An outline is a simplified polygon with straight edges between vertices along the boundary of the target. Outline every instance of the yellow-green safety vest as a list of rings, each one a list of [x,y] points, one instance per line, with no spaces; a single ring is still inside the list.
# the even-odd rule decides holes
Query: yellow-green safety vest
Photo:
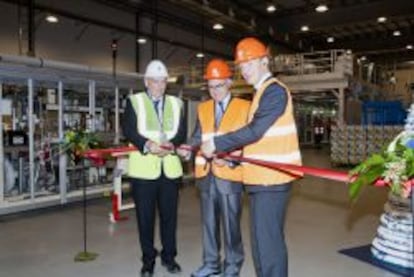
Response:
[[[130,96],[130,101],[137,116],[137,131],[142,136],[158,143],[165,139],[169,141],[177,134],[180,122],[181,111],[183,106],[182,101],[177,97],[166,95],[164,99],[163,116],[163,124],[160,123],[152,101],[144,91]],[[183,176],[183,170],[181,162],[178,155],[170,154],[161,158],[150,153],[144,154],[137,151],[129,153],[128,172],[129,177],[142,179],[153,180],[160,177],[162,170],[167,178],[173,179]]]

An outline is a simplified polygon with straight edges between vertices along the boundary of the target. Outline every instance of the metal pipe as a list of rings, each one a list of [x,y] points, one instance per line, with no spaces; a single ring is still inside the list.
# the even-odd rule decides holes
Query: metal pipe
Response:
[[[153,6],[154,7],[152,7],[155,12],[155,16],[152,23],[152,35],[155,39],[152,40],[152,59],[158,58],[158,40],[156,39],[158,35],[158,12],[157,14],[158,6],[158,2],[159,1],[155,0],[153,2],[152,0]]]
[[[60,147],[59,162],[59,188],[61,199],[61,203],[63,204],[67,203],[67,189],[66,185],[67,181],[67,159],[66,154],[62,147]],[[58,85],[58,132],[59,142],[62,142],[64,139],[64,132],[63,111],[64,107],[63,102],[63,82],[59,80]]]
[[[18,51],[19,55],[23,55],[23,34],[22,17],[22,7],[20,1],[19,1],[17,9],[17,15],[18,27],[17,31],[18,39]]]
[[[140,70],[140,45],[138,42],[139,37],[140,21],[140,15],[137,11],[137,13],[135,13],[135,68],[136,72],[139,72]]]
[[[340,126],[344,125],[345,107],[345,101],[344,88],[339,88],[338,103],[339,101],[338,114],[338,125]]]
[[[90,125],[86,127],[89,131],[93,132],[97,129],[95,127],[96,118],[95,120],[96,115],[95,104],[95,81],[91,80],[89,82],[89,115]]]
[[[28,56],[35,56],[35,0],[28,0],[28,27],[28,52]]]
[[[49,60],[40,58],[20,56],[9,55],[5,54],[0,54],[0,63],[10,63],[14,64],[27,66],[32,67],[47,68],[59,70],[66,70],[89,74],[107,74],[112,75],[112,70],[96,68],[88,66],[72,63]],[[118,72],[117,75],[118,77],[133,78],[138,78],[142,77],[142,74],[135,73],[129,72]]]
[[[119,144],[120,136],[120,119],[119,115],[120,111],[119,104],[119,88],[117,84],[115,87],[115,137],[114,142],[116,145]]]
[[[30,197],[33,201],[34,199],[34,155],[35,157],[34,148],[34,120],[33,113],[34,109],[33,108],[34,92],[33,83],[33,79],[29,78],[27,83],[28,89],[28,112],[27,119],[28,117],[29,136],[28,134],[29,140],[29,179],[30,193]]]
[[[3,125],[2,112],[0,109],[0,202],[1,204],[4,200],[4,158],[3,139]],[[2,95],[3,85],[1,81],[0,82],[0,107],[2,104]]]

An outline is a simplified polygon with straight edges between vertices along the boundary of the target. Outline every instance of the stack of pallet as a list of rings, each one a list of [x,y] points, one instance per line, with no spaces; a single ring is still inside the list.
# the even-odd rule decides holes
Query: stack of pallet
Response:
[[[332,126],[331,131],[331,138],[330,136],[331,144],[331,160],[333,163],[342,164],[348,164],[348,137],[347,130],[348,130],[347,126],[343,125],[341,126]]]
[[[361,162],[371,155],[382,151],[403,129],[403,125],[376,126],[348,125],[346,126],[333,127],[331,135],[331,160],[333,164],[350,165],[355,165]]]

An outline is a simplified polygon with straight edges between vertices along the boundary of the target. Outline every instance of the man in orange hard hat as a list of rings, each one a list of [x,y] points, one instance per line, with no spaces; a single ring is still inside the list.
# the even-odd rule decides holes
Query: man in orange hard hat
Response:
[[[223,277],[239,277],[241,267],[244,260],[244,254],[240,226],[240,221],[242,206],[242,198],[243,186],[241,182],[242,178],[242,171],[241,166],[216,158],[209,162],[199,152],[195,158],[195,175],[197,179],[196,183],[201,193],[201,205],[203,248],[203,265],[197,270],[192,273],[192,277],[205,277],[220,274],[223,268]],[[232,73],[227,63],[223,60],[213,59],[206,68],[204,77],[207,81],[211,99],[203,102],[198,107],[198,121],[190,143],[192,145],[199,145],[210,138],[220,134],[231,132],[247,124],[247,118],[250,102],[246,100],[239,99],[231,96],[230,89],[232,83],[231,79]],[[220,252],[220,223],[223,223],[224,251],[225,255],[224,266],[221,265]],[[190,152],[178,150],[178,153],[185,157],[189,156]]]
[[[249,112],[248,124],[240,129],[230,133],[215,137],[203,143],[201,150],[206,157],[213,157],[215,152],[227,152],[243,147],[243,156],[266,161],[301,165],[301,155],[298,144],[297,132],[293,114],[293,107],[291,95],[289,89],[272,75],[269,68],[269,59],[266,47],[263,43],[255,38],[249,37],[240,41],[236,46],[235,61],[239,66],[242,75],[247,83],[254,86],[255,92]],[[297,176],[288,173],[246,163],[243,167],[243,182],[249,195],[250,203],[252,251],[257,277],[286,277],[288,273],[287,250],[284,235],[284,227],[286,208],[291,189],[291,183]]]

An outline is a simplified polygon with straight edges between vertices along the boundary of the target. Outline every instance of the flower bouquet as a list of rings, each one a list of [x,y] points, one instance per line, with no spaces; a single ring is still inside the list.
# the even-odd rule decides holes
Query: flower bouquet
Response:
[[[91,149],[99,148],[102,144],[95,134],[81,129],[73,129],[66,132],[64,138],[63,147],[63,152],[66,152],[69,156],[71,160],[74,164],[78,164],[81,161],[83,153],[88,150]]]

